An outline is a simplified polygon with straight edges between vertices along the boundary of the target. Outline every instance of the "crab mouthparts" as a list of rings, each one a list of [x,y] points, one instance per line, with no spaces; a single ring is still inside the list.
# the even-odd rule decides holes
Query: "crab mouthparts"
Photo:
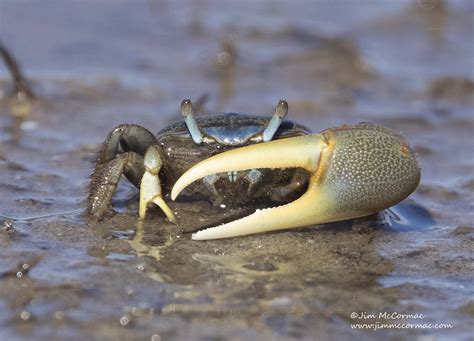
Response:
[[[328,157],[332,152],[332,146],[326,141],[322,135],[306,135],[256,144],[224,152],[202,161],[191,168],[181,176],[175,184],[171,192],[171,197],[174,201],[184,188],[193,182],[206,176],[218,173],[232,171],[240,171],[258,168],[293,168],[300,167],[310,172],[311,176],[307,192],[298,199],[288,204],[276,207],[259,210],[248,216],[219,226],[206,229],[193,234],[192,239],[201,240],[225,238],[303,226],[313,224],[320,219],[314,217],[323,217],[331,200],[326,200],[330,196],[318,185],[322,175],[327,167]]]

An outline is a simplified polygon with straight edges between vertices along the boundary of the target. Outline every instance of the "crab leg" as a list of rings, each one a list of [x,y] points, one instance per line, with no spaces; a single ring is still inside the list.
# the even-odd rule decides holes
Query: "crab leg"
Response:
[[[295,137],[262,143],[232,150],[216,155],[197,164],[182,175],[173,188],[171,196],[173,200],[190,183],[205,176],[221,172],[236,171],[258,168],[281,168],[300,167],[311,173],[307,192],[294,202],[274,208],[259,210],[247,217],[193,234],[193,239],[199,240],[224,238],[249,234],[304,226],[360,217],[372,214],[396,204],[408,196],[417,187],[420,177],[420,172],[413,153],[401,135],[389,129],[369,124],[354,125],[327,130],[320,134]]]
[[[128,124],[121,124],[113,129],[108,135],[99,153],[95,169],[92,175],[88,200],[88,217],[93,220],[101,220],[111,207],[112,203],[112,196],[123,173],[128,180],[136,186],[140,184],[142,177],[145,172],[144,161],[143,156],[149,147],[156,142],[154,135],[144,128],[140,126]],[[122,148],[123,153],[119,152]]]
[[[140,194],[139,215],[142,220],[145,220],[148,204],[153,203],[159,206],[171,222],[176,223],[176,219],[172,211],[162,197],[161,185],[159,178],[159,172],[162,165],[161,155],[158,148],[152,145],[148,149],[144,158],[144,163],[145,171],[142,178],[140,188]]]

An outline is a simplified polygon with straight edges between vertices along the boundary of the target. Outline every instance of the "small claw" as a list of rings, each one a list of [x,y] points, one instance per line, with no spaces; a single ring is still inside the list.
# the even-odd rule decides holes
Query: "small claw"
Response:
[[[370,215],[400,202],[415,190],[420,180],[420,172],[414,154],[403,137],[390,129],[370,124],[353,125],[326,130],[319,134],[289,138],[257,144],[228,151],[214,156],[197,164],[182,175],[173,188],[171,195],[173,200],[190,183],[205,176],[221,172],[236,171],[258,168],[279,168],[302,167],[311,174],[307,192],[294,202],[281,206],[257,211],[250,215],[223,225],[207,229],[193,234],[193,238],[198,240],[223,238],[324,223]]]
[[[140,192],[139,214],[140,220],[145,220],[148,207],[149,203],[153,203],[159,206],[171,222],[176,223],[176,219],[171,209],[164,200],[161,195],[161,190],[159,180],[157,176],[146,171],[143,176],[141,183]]]
[[[157,196],[151,201],[160,207],[167,217],[172,223],[176,224],[177,222],[176,218],[170,208],[161,196]]]
[[[140,192],[139,215],[140,219],[144,220],[146,217],[146,213],[148,208],[148,204],[153,203],[160,207],[171,222],[176,223],[176,219],[173,213],[165,201],[163,200],[162,195],[161,186],[159,178],[159,171],[162,165],[161,157],[158,148],[154,146],[150,146],[145,154],[144,161],[145,171],[142,178],[140,186]]]

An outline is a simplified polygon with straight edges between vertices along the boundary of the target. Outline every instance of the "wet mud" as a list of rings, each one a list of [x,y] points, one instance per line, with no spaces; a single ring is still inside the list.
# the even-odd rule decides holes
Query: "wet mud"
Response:
[[[473,114],[474,98],[472,2],[466,1],[404,1],[362,5],[358,2],[251,2],[183,1],[88,2],[21,2],[5,0],[0,6],[1,40],[17,57],[36,97],[20,98],[6,67],[0,68],[0,340],[76,340],[206,340],[369,339],[467,340],[473,337],[474,308],[473,261],[474,233],[473,216],[474,169]],[[114,198],[114,216],[97,223],[87,223],[84,210],[90,178],[99,145],[114,126],[124,122],[140,124],[155,132],[179,119],[179,104],[183,98],[202,98],[200,113],[235,111],[270,115],[278,98],[286,99],[290,107],[289,118],[318,131],[344,123],[371,121],[402,132],[415,150],[423,172],[419,189],[402,203],[371,217],[305,228],[230,239],[201,242],[191,241],[189,232],[251,213],[254,207],[221,207],[198,201],[168,201],[180,224],[170,225],[159,210],[152,210],[144,223],[138,220],[138,191],[123,179]],[[452,328],[387,328],[358,330],[350,326],[356,323],[450,324]],[[423,318],[379,318],[383,313],[422,314]]]

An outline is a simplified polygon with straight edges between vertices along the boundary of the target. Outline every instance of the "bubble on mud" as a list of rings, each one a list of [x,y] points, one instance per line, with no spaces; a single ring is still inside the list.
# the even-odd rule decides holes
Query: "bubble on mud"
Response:
[[[145,269],[145,265],[143,264],[139,264],[138,266],[137,264],[137,269],[141,271],[144,271]]]
[[[151,337],[151,341],[161,341],[161,336],[158,334],[153,334]]]
[[[3,225],[3,230],[9,232],[9,231],[13,231],[14,229],[13,222],[10,220],[6,220],[5,222],[4,220],[2,227]]]
[[[19,279],[20,278],[23,276],[23,272],[19,271],[18,271],[16,275]]]
[[[284,297],[280,297],[274,298],[271,302],[271,306],[275,308],[278,307],[287,307],[291,305],[291,303],[292,303],[290,298],[286,296],[282,296]]]
[[[29,312],[27,311],[23,311],[20,315],[21,319],[25,321],[29,320],[31,316]]]
[[[34,130],[38,128],[38,122],[32,121],[24,121],[23,123],[22,121],[20,128],[24,131],[30,131]]]
[[[128,315],[125,315],[121,317],[119,321],[122,326],[126,326],[130,323],[130,319]]]
[[[227,66],[231,64],[232,62],[232,56],[230,53],[226,52],[220,52],[219,54],[218,52],[217,60],[219,64],[223,66]]]
[[[56,311],[54,314],[54,318],[57,320],[62,320],[64,317],[64,312],[62,311]]]

